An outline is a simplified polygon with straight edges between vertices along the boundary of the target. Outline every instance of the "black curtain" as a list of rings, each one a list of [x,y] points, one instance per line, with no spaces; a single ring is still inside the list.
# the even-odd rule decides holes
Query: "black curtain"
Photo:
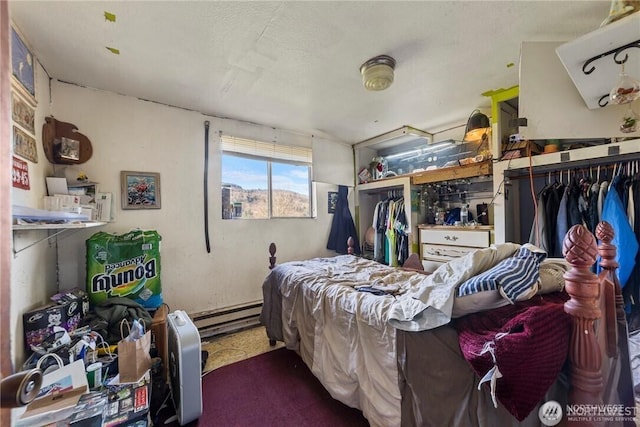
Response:
[[[349,209],[348,201],[347,197],[348,193],[348,187],[340,185],[338,191],[338,196],[330,233],[327,245],[327,249],[334,250],[338,253],[343,254],[347,254],[347,239],[352,236],[354,240],[354,254],[359,254],[361,253],[355,225]]]

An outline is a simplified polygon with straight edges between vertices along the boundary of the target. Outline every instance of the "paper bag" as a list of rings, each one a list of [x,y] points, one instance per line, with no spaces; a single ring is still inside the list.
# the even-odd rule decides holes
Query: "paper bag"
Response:
[[[151,345],[151,332],[147,330],[141,337],[133,341],[127,341],[124,336],[118,343],[118,361],[119,377],[120,383],[136,382],[150,369],[151,365],[150,349]]]

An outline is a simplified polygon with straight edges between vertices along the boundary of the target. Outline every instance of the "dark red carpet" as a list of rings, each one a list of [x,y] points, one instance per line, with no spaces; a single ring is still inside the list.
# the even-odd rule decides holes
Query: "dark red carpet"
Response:
[[[369,425],[360,411],[344,405],[331,397],[295,352],[282,348],[252,358],[219,368],[205,375],[202,380],[203,396],[203,413],[199,420],[188,424],[188,426],[255,427],[278,426],[356,427]],[[161,426],[165,425],[178,426],[177,420],[170,424],[157,423]]]

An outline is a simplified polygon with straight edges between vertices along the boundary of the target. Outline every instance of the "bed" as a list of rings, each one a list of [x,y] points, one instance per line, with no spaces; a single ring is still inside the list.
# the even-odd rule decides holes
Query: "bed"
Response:
[[[361,410],[372,426],[479,426],[540,425],[544,416],[547,425],[575,421],[598,426],[600,418],[583,411],[615,404],[616,412],[609,420],[618,425],[633,425],[634,398],[629,364],[626,322],[616,276],[615,247],[610,244],[614,234],[610,225],[602,222],[596,231],[601,246],[584,226],[574,226],[564,239],[564,260],[546,260],[535,247],[508,243],[479,250],[445,264],[429,275],[418,268],[393,268],[351,255],[288,262],[276,266],[275,245],[270,246],[270,272],[262,284],[264,301],[260,319],[271,342],[283,341],[288,349],[295,350],[333,397],[350,406]],[[533,270],[530,286],[506,284],[505,280],[494,279],[506,271],[519,271],[518,280]],[[598,255],[601,272],[597,275],[591,271]],[[559,413],[548,402],[557,403],[564,418],[553,419]]]

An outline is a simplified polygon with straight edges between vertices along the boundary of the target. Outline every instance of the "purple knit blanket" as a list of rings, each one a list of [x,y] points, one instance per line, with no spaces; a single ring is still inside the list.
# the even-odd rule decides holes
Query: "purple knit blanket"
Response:
[[[502,376],[496,380],[495,394],[498,400],[517,420],[522,421],[540,402],[559,374],[567,356],[571,329],[571,317],[564,312],[563,305],[568,298],[567,293],[555,293],[535,297],[530,300],[488,311],[466,316],[455,321],[455,326],[458,332],[460,347],[464,356],[478,376],[482,378],[492,369],[497,366]],[[490,388],[490,381],[481,386]]]

